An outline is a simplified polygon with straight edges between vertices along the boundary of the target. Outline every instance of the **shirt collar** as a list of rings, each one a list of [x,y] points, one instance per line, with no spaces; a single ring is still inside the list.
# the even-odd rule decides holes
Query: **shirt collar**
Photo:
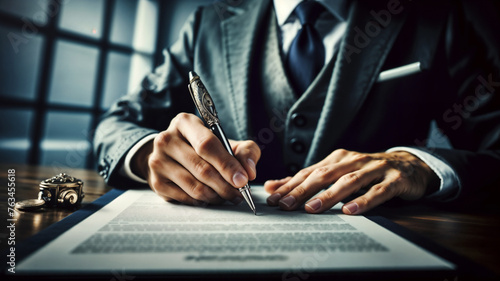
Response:
[[[293,12],[295,8],[302,0],[273,0],[277,21],[280,26],[284,25],[290,16]],[[347,16],[347,0],[317,0],[320,2],[327,8],[329,12],[336,16],[340,21],[345,21]]]

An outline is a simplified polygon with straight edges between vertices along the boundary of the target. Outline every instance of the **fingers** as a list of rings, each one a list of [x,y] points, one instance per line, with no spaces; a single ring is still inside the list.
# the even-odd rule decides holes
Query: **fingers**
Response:
[[[344,174],[352,171],[368,160],[367,158],[359,158],[356,153],[342,149],[337,149],[323,160],[316,164],[304,169],[300,170],[294,177],[282,182],[278,181],[270,182],[265,184],[266,191],[273,194],[267,198],[267,203],[272,206],[279,205],[282,198],[285,200],[281,205],[285,210],[291,210],[295,208],[302,202],[303,203],[307,198],[303,195],[311,196],[315,194],[320,190],[334,182]],[[289,199],[285,197],[296,188],[298,188],[295,194],[291,194]],[[296,200],[299,194],[303,194],[299,200]],[[338,167],[332,165],[338,164]],[[309,179],[307,183],[304,182]]]
[[[281,198],[281,194],[275,191],[280,187],[292,179],[292,177],[287,177],[279,180],[269,180],[265,182],[264,187],[264,188],[266,192],[271,194],[266,200],[268,205],[272,206],[276,206]]]
[[[234,187],[239,188],[243,187],[248,183],[249,177],[247,172],[237,159],[231,155],[228,152],[220,141],[209,129],[204,126],[202,121],[197,117],[191,114],[180,114],[173,120],[174,126],[192,147],[197,155],[213,166],[226,181]]]
[[[321,213],[331,208],[346,197],[358,191],[363,187],[367,186],[373,182],[378,181],[386,172],[376,165],[370,165],[368,167],[346,174],[341,177],[329,188],[308,201],[305,206],[305,210],[310,213]]]
[[[308,176],[314,171],[315,165],[311,166],[311,167],[300,170],[296,175],[292,177],[288,177],[284,179],[271,181],[266,181],[265,186],[266,190],[272,191],[272,195],[267,198],[267,203],[272,206],[278,206],[280,199],[284,197],[291,191],[305,181]]]
[[[285,178],[277,180],[267,180],[264,184],[264,188],[267,193],[273,193],[281,186],[289,181],[289,180],[293,178],[291,177],[290,176]]]
[[[230,143],[233,149],[234,154],[236,158],[244,168],[249,176],[249,180],[254,180],[257,174],[256,169],[256,164],[259,160],[261,155],[261,150],[255,142],[251,141],[232,141],[231,139]]]
[[[221,197],[227,200],[232,201],[236,200],[236,197],[241,197],[240,193],[228,183],[212,165],[200,157],[193,149],[190,145],[184,142],[179,142],[174,149],[168,149],[169,156],[177,163],[176,168],[169,167],[169,173],[176,176],[171,178],[171,180],[181,187],[189,194],[196,193],[196,189],[201,187],[203,185],[212,191],[217,193]],[[175,166],[175,164],[171,162],[170,166]],[[206,190],[203,187],[200,191]],[[192,197],[201,200],[203,200],[196,197]]]
[[[159,195],[166,199],[167,201],[174,200],[191,205],[196,204],[196,201],[205,202],[213,204],[219,204],[224,201],[216,192],[193,177],[188,171],[178,164],[167,158],[160,159],[155,155],[149,158],[149,164],[153,171],[150,175],[149,179],[149,183],[152,189]],[[176,177],[168,178],[159,171],[164,171],[168,169],[170,173],[176,174]],[[179,186],[185,187],[182,190]]]
[[[393,178],[389,178],[373,186],[363,195],[347,203],[342,207],[342,211],[346,214],[353,215],[361,214],[395,197],[399,194],[400,187],[397,185],[401,182],[398,180]]]
[[[218,204],[228,200],[236,204],[242,201],[241,193],[234,187],[242,187],[247,183],[249,178],[256,178],[256,164],[260,157],[260,150],[256,144],[250,141],[232,142],[234,146],[235,158],[230,154],[216,136],[207,128],[196,115],[181,113],[174,118],[166,131],[162,132],[155,138],[153,151],[149,157],[148,166],[148,180],[153,190],[167,200],[173,200],[191,205],[206,202],[212,204]]]
[[[285,210],[293,210],[302,205],[307,200],[343,176],[357,169],[361,163],[357,161],[352,160],[330,164],[318,163],[318,164],[302,170],[295,176],[276,190],[268,199],[268,205],[278,205]]]
[[[180,188],[176,185],[172,183],[165,183],[163,187],[154,191],[167,202],[179,202],[183,204],[190,205],[199,206],[205,204],[209,204],[202,201],[197,200],[191,197]]]
[[[422,197],[426,189],[426,182],[433,182],[426,170],[425,164],[412,155],[403,153],[396,155],[389,153],[366,154],[342,150],[337,150],[320,162],[302,170],[293,177],[275,181],[267,181],[264,188],[272,195],[267,198],[268,205],[277,205],[284,210],[293,210],[305,204],[305,210],[310,213],[320,213],[330,209],[336,204],[348,196],[357,192],[363,188],[367,188],[367,192],[343,206],[342,211],[346,214],[361,214],[375,207],[396,196],[413,199]],[[414,172],[408,173],[409,168]],[[326,187],[325,191],[318,193]]]

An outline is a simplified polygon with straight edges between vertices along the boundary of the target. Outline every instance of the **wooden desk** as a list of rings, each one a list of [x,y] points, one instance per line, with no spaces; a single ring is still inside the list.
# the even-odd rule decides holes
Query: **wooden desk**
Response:
[[[2,222],[0,236],[2,250],[8,248],[7,239],[10,232],[6,227],[7,219],[10,219],[8,212],[7,173],[9,169],[15,169],[15,197],[16,201],[37,198],[40,182],[45,179],[54,176],[59,173],[66,172],[67,174],[82,180],[84,184],[83,188],[85,196],[82,202],[83,207],[101,196],[111,189],[95,171],[79,169],[71,169],[59,170],[52,167],[44,167],[20,165],[12,165],[0,164],[0,185],[2,189],[0,196],[0,219]],[[58,208],[45,208],[44,210],[33,212],[16,212],[14,219],[17,219],[16,223],[15,238],[16,244],[71,214],[74,211]]]
[[[469,212],[455,212],[439,209],[424,205],[411,205],[400,207],[379,207],[377,212],[396,223],[405,227],[469,259],[490,269],[500,277],[500,241],[499,237],[500,223],[500,215]],[[35,198],[38,192],[38,185],[40,181],[61,172],[49,167],[41,167],[0,164],[0,183],[3,191],[0,195],[0,201],[1,211],[0,218],[3,224],[7,224],[8,215],[7,210],[7,169],[16,169],[16,200],[21,200]],[[46,209],[42,212],[19,212],[16,216],[16,244],[67,216],[73,212],[67,210],[55,209]],[[67,173],[84,181],[84,187],[85,197],[82,205],[88,204],[111,189],[95,171],[76,169],[68,169]],[[8,229],[2,224],[0,236],[2,250],[7,248]]]

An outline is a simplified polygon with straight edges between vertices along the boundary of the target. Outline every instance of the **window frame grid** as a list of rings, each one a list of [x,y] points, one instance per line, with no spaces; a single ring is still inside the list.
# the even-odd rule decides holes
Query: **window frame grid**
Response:
[[[47,23],[43,26],[37,26],[37,32],[44,39],[41,52],[41,59],[35,84],[35,100],[28,100],[0,95],[0,108],[27,109],[33,112],[31,132],[29,132],[28,139],[30,146],[28,154],[27,165],[41,165],[41,146],[46,126],[46,118],[49,112],[56,111],[86,113],[90,115],[89,133],[87,141],[92,142],[94,131],[101,116],[106,111],[101,108],[105,89],[106,71],[110,52],[116,52],[131,56],[135,54],[150,56],[152,64],[151,69],[157,64],[162,62],[163,37],[166,31],[164,27],[165,20],[161,15],[167,7],[167,2],[154,0],[157,4],[157,27],[155,37],[155,48],[152,54],[132,48],[134,47],[111,42],[111,31],[113,19],[113,13],[117,0],[104,0],[102,34],[100,38],[94,38],[59,28],[60,12],[55,13],[52,17],[48,17]],[[91,107],[59,103],[49,103],[50,84],[52,80],[55,58],[55,46],[58,40],[64,40],[68,42],[98,48],[99,55],[94,88],[92,94],[92,103]],[[21,30],[25,22],[18,16],[0,10],[0,25]],[[85,168],[90,169],[96,166],[92,152],[86,158]],[[48,5],[64,5],[55,0],[50,0]]]

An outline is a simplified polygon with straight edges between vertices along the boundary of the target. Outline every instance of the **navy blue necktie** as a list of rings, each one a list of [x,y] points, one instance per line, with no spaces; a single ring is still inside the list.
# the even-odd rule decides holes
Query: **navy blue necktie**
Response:
[[[325,9],[321,4],[315,1],[304,1],[297,6],[294,11],[302,26],[291,44],[286,62],[289,78],[295,91],[298,96],[302,95],[320,71],[324,64],[325,56],[325,49],[321,38],[314,26],[315,22],[319,16]]]

